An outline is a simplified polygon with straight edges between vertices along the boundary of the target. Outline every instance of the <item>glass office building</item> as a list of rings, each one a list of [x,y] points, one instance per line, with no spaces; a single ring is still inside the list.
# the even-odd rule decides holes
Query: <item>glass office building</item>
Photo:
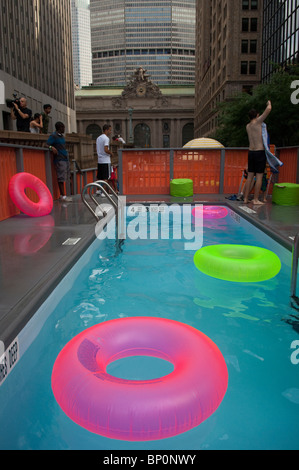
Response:
[[[80,88],[83,86],[89,86],[92,81],[92,69],[91,46],[90,17],[89,0],[71,0],[72,29],[73,61],[74,77],[74,84]]]
[[[278,64],[283,66],[298,63],[299,35],[299,0],[264,0],[264,21],[263,44],[263,53],[262,76],[263,81],[267,81],[273,72],[274,64]]]
[[[92,45],[93,85],[123,85],[129,81],[136,68],[143,67],[152,80],[159,85],[174,84],[194,84],[195,66],[195,36],[196,0],[158,0],[154,1],[148,0],[91,0],[90,4],[91,14],[91,37]]]

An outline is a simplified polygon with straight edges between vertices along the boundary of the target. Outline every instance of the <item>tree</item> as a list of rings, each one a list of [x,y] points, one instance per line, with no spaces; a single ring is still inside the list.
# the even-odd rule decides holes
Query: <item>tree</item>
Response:
[[[299,104],[293,104],[291,101],[291,96],[294,90],[291,89],[291,85],[294,81],[299,80],[299,66],[290,66],[286,69],[279,69],[273,74],[269,83],[261,84],[254,88],[252,95],[245,93],[239,93],[227,101],[220,103],[218,108],[219,114],[219,126],[215,133],[212,137],[219,141],[227,147],[248,147],[248,139],[246,131],[246,125],[249,121],[248,116],[249,109],[255,108],[260,114],[264,111],[267,101],[271,100],[273,109],[266,122],[267,125],[271,143],[279,147],[299,145]]]

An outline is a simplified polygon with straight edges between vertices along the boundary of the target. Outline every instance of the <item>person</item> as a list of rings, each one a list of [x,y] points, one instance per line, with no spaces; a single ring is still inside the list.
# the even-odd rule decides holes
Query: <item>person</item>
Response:
[[[43,107],[43,111],[42,116],[43,124],[42,133],[44,134],[48,134],[49,130],[49,124],[50,120],[49,115],[51,113],[52,107],[50,104],[45,104]]]
[[[17,131],[24,132],[30,132],[30,123],[32,115],[32,113],[31,109],[27,108],[27,102],[26,98],[22,97],[23,98],[20,98],[19,102],[14,102],[13,104],[13,108],[11,108],[11,116],[12,120],[16,120],[17,130]]]
[[[48,147],[50,151],[54,153],[54,163],[56,171],[58,184],[60,193],[60,197],[59,199],[63,202],[71,202],[72,198],[66,196],[64,186],[66,182],[70,181],[70,164],[68,154],[66,147],[66,143],[64,135],[65,129],[65,125],[60,121],[55,123],[55,127],[56,131],[50,135],[47,141]]]
[[[41,114],[37,113],[35,113],[33,119],[30,123],[30,132],[36,134],[40,134],[43,126],[43,122]]]
[[[118,135],[117,138],[117,140],[124,144],[126,143],[124,139],[123,139],[121,135]]]
[[[103,133],[97,138],[96,143],[97,152],[98,158],[98,163],[97,180],[103,180],[110,184],[109,182],[111,175],[111,162],[112,152],[110,149],[110,137],[112,130],[111,125],[105,124],[103,127]],[[105,194],[99,190],[95,193],[105,198]]]
[[[248,164],[248,177],[246,183],[244,195],[244,203],[247,204],[249,193],[251,189],[254,176],[256,176],[256,182],[254,192],[253,204],[257,205],[264,204],[264,202],[259,201],[259,195],[261,188],[267,160],[262,135],[262,125],[263,123],[270,113],[272,109],[271,101],[268,101],[267,106],[263,114],[259,115],[255,109],[250,110],[249,115],[250,122],[246,127],[249,141]]]

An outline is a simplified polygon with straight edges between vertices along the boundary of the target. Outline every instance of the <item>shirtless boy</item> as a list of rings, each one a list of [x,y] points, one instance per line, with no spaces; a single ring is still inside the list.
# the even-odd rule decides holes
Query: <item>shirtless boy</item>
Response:
[[[263,176],[266,165],[266,156],[262,136],[262,124],[271,112],[272,108],[271,102],[268,100],[267,106],[263,114],[260,116],[254,109],[249,112],[250,123],[246,126],[249,141],[248,164],[248,176],[245,188],[244,197],[244,203],[248,204],[248,197],[254,176],[256,175],[256,182],[255,186],[253,204],[257,205],[264,204],[258,199],[261,188]]]

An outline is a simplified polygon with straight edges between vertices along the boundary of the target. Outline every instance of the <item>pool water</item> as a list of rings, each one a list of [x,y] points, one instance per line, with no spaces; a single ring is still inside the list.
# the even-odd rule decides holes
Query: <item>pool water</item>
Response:
[[[290,288],[291,253],[230,210],[228,216],[220,220],[211,220],[204,227],[203,246],[214,244],[242,244],[264,247],[276,253],[282,262],[282,269],[275,278],[259,283],[240,283],[224,281],[209,277],[196,269],[193,262],[194,251],[185,251],[184,246],[185,240],[174,239],[166,240],[127,240],[120,246],[112,239],[96,240],[51,295],[19,335],[20,360],[0,388],[0,449],[58,449],[131,450],[270,449],[298,449],[299,377],[299,366],[292,362],[292,343],[299,339],[298,329],[290,321],[295,312],[290,306],[289,296]],[[135,316],[150,316],[167,318],[188,324],[210,337],[222,352],[228,368],[229,380],[227,392],[220,406],[213,415],[199,426],[175,437],[150,442],[129,442],[110,439],[91,433],[71,421],[58,406],[51,389],[51,374],[56,357],[67,342],[80,332],[93,325],[113,319]],[[172,364],[155,358],[131,357],[111,364],[108,372],[115,376],[134,380],[160,377],[172,372]]]

